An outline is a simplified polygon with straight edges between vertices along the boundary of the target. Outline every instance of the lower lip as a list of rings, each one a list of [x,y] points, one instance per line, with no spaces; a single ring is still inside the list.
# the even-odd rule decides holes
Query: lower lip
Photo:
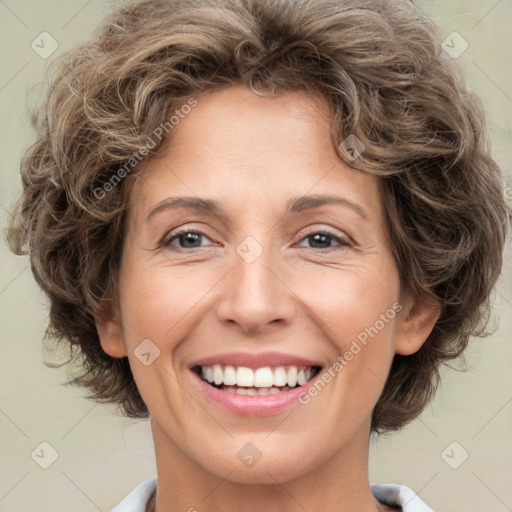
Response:
[[[191,370],[192,376],[202,392],[208,397],[208,399],[221,408],[239,415],[246,416],[262,416],[278,414],[294,406],[301,405],[298,398],[302,393],[307,393],[309,387],[313,386],[316,380],[321,376],[321,372],[305,384],[301,386],[288,391],[283,391],[277,394],[261,395],[240,395],[236,393],[221,390],[210,385],[203,381],[196,372]]]

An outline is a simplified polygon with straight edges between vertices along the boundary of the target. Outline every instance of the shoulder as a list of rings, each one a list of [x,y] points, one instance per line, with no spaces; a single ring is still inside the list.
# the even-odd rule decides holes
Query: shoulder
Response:
[[[372,493],[377,500],[386,505],[391,506],[398,506],[402,507],[403,512],[435,512],[423,502],[414,491],[405,485],[393,484],[375,484],[371,486]]]
[[[110,512],[145,512],[147,504],[156,488],[157,482],[157,477],[155,476],[142,482],[135,488],[115,507]]]

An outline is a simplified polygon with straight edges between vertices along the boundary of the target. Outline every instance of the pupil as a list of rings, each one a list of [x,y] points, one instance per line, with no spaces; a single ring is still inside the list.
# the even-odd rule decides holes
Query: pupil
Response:
[[[182,241],[185,241],[184,246],[189,247],[195,243],[200,237],[200,236],[202,236],[197,233],[193,233],[191,232],[181,236]],[[190,241],[190,246],[189,244]]]
[[[316,234],[312,236],[313,244],[314,247],[314,244],[318,243],[322,244],[323,243],[327,243],[327,247],[328,245],[329,247],[328,240],[330,237],[328,235],[320,234]]]

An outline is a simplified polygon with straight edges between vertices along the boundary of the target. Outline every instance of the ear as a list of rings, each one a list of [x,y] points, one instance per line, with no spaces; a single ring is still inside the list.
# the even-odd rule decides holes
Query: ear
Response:
[[[127,352],[125,344],[123,330],[118,306],[114,304],[107,304],[96,314],[95,321],[96,327],[103,350],[109,355],[113,357],[119,358],[127,356]]]
[[[402,355],[411,355],[419,350],[430,334],[441,313],[441,308],[438,302],[432,297],[423,293],[415,296],[408,294],[405,300],[401,302],[402,308],[398,316],[398,322],[395,341],[395,353]]]

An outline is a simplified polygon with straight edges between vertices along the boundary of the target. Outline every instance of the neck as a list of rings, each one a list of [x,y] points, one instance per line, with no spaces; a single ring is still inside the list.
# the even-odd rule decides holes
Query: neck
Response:
[[[155,447],[158,481],[157,493],[152,500],[153,505],[148,507],[148,512],[203,512],[233,512],[241,510],[248,512],[264,511],[269,512],[302,512],[306,510],[321,510],[327,512],[349,511],[354,512],[381,512],[389,509],[379,504],[376,499],[372,496],[368,476],[368,451],[369,425],[364,425],[343,449],[335,453],[326,461],[320,461],[315,470],[292,479],[287,479],[278,475],[271,475],[270,483],[241,483],[230,480],[231,474],[215,475],[207,471],[195,460],[189,457],[167,436],[158,423],[152,417],[151,422]],[[294,463],[300,466],[300,460]]]

